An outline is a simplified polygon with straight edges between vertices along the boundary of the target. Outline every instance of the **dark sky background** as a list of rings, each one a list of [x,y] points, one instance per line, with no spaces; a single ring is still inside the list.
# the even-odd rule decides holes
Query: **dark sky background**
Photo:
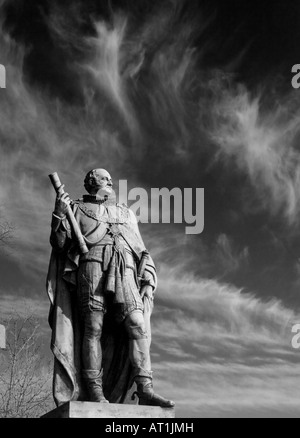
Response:
[[[207,412],[229,403],[235,413],[245,402],[245,411],[255,412],[265,395],[285,409],[296,397],[292,393],[297,375],[293,365],[297,360],[286,337],[286,321],[298,317],[300,301],[300,195],[300,92],[292,88],[292,66],[300,62],[300,5],[298,1],[194,0],[135,0],[103,1],[11,0],[1,2],[0,62],[7,67],[7,90],[0,90],[0,202],[3,218],[16,226],[13,246],[0,255],[0,271],[3,314],[24,299],[46,312],[47,306],[44,284],[50,251],[48,240],[54,195],[46,175],[58,170],[73,199],[83,194],[82,182],[86,172],[95,167],[107,167],[115,181],[126,178],[130,187],[205,188],[205,231],[199,236],[185,236],[185,225],[141,225],[142,234],[157,263],[160,281],[154,328],[154,353],[160,381],[170,392],[175,382],[182,381],[191,389],[184,400],[186,387],[182,388],[181,412],[198,415],[200,387],[205,394]],[[171,377],[166,379],[166,369],[170,369]]]

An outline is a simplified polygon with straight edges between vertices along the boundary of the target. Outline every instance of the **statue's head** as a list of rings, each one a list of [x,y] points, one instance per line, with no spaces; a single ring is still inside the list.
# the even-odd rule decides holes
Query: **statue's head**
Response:
[[[113,193],[113,188],[112,190],[113,185],[111,177],[109,173],[104,169],[95,169],[87,173],[84,182],[84,186],[88,193],[92,195],[109,196]]]

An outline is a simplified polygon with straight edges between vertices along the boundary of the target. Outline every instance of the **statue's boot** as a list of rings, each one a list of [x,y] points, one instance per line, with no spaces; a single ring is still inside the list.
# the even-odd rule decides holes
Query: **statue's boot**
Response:
[[[137,391],[135,394],[139,397],[139,405],[158,406],[165,408],[172,408],[176,405],[174,402],[163,397],[155,393],[153,389],[152,379],[149,377],[136,377]]]
[[[133,395],[133,400],[137,394],[139,400],[139,404],[142,405],[158,406],[166,408],[171,408],[175,406],[174,402],[166,399],[158,394],[154,393],[152,381],[151,363],[150,356],[150,347],[148,339],[144,334],[130,340],[130,355],[134,370],[134,380],[137,385],[137,391]]]
[[[83,377],[86,383],[88,392],[89,398],[91,402],[108,403],[109,403],[106,399],[103,393],[102,379],[103,375],[103,370],[99,372],[98,370],[84,370],[83,373]]]

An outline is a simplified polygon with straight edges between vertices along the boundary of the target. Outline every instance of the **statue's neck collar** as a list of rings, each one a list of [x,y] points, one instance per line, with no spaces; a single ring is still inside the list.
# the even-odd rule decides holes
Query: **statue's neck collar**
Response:
[[[86,203],[92,203],[102,205],[102,204],[107,206],[108,205],[115,205],[116,203],[116,198],[114,197],[110,197],[106,196],[104,197],[97,195],[83,195],[83,202]]]

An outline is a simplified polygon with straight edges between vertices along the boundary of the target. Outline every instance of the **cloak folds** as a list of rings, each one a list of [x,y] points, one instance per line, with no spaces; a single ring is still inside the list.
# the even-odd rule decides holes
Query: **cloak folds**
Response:
[[[81,374],[81,336],[82,331],[77,302],[76,277],[79,260],[79,254],[76,247],[72,246],[67,254],[52,250],[47,279],[47,291],[50,301],[49,324],[52,330],[51,347],[54,357],[53,394],[56,405],[59,406],[70,401],[82,401],[87,400],[85,386]],[[103,387],[105,397],[112,403],[119,403],[128,402],[129,396],[134,389],[131,363],[129,359],[129,352],[128,337],[123,324],[117,324],[112,314],[108,312],[105,316],[102,339],[103,359]],[[124,224],[120,226],[124,237],[139,260],[145,248],[138,230],[133,230],[129,224]],[[144,302],[144,316],[149,342],[151,344],[151,334],[150,319],[154,304],[145,297]],[[151,257],[146,267],[147,274],[157,281],[154,264]]]

